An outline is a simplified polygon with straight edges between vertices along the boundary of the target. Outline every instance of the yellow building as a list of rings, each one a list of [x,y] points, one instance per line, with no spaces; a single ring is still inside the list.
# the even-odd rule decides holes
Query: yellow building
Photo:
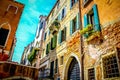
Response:
[[[55,79],[53,80],[65,80],[70,79],[70,76],[74,74],[76,76],[72,76],[77,78],[75,79],[80,79],[80,38],[79,27],[80,29],[79,23],[80,25],[79,16],[79,1],[77,0],[58,0],[48,16],[46,22],[47,20],[45,32],[44,51],[41,55],[41,64],[42,66],[40,68],[42,72],[45,72],[47,68],[48,71],[49,69],[49,76],[46,77],[53,78]],[[77,69],[77,71],[75,70],[72,69],[75,69]],[[48,63],[46,62],[44,61],[48,61]],[[71,69],[70,67],[72,67],[73,68]],[[43,75],[45,75],[44,73]]]
[[[47,18],[47,22],[45,32],[44,51],[41,55],[41,62],[42,60],[41,66],[42,64],[41,69],[43,72],[47,70],[49,70],[49,77],[52,78],[59,80],[111,80],[119,80],[120,78],[120,48],[120,37],[119,39],[120,33],[120,4],[119,0],[78,0],[80,1],[74,0],[58,0],[57,2],[51,11]],[[45,61],[49,61],[46,64]]]
[[[81,66],[81,74],[82,80],[120,80],[120,1],[118,0],[80,0],[80,9],[82,25],[82,30],[81,28],[80,33],[83,38],[81,43],[83,43],[81,50],[84,51],[80,53],[84,56],[81,56],[81,64],[84,64],[82,65]]]

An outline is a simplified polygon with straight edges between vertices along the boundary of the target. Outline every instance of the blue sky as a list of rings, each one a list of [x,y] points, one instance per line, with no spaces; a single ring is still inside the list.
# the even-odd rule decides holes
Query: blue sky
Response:
[[[16,34],[17,41],[13,56],[12,60],[18,62],[20,62],[23,51],[24,51],[24,47],[25,47],[34,40],[36,30],[39,20],[39,16],[42,15],[48,15],[50,11],[54,5],[56,1],[57,0],[15,0],[17,1],[24,4],[25,5],[23,13],[20,20],[18,28]]]

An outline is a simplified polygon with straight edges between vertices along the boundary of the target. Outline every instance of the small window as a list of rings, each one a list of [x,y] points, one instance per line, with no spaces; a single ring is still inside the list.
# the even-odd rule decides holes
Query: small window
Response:
[[[55,73],[57,73],[58,69],[58,59],[56,59],[55,64]]]
[[[46,40],[46,32],[44,35],[44,40]]]
[[[72,23],[72,33],[73,33],[77,30],[76,27],[76,16],[72,21],[73,25]]]
[[[0,44],[1,46],[5,46],[6,41],[9,33],[9,30],[8,29],[0,28]]]
[[[60,61],[60,65],[63,65],[64,57],[65,56],[61,56]]]
[[[77,0],[71,0],[71,7],[75,4]]]
[[[110,55],[103,58],[102,57],[103,67],[104,78],[108,78],[119,77],[120,76],[119,71],[117,59],[115,54],[112,54]]]
[[[66,8],[65,6],[62,10],[62,20],[65,16],[66,14]]]
[[[94,68],[90,68],[92,69],[88,69],[88,80],[95,80],[95,73]]]
[[[66,27],[62,30],[61,39],[62,42],[66,40]]]
[[[41,22],[38,29],[38,33],[37,37],[41,36],[40,35],[40,32],[43,26],[43,22]]]
[[[88,14],[89,24],[95,25],[94,24],[94,15],[93,10],[89,13]]]

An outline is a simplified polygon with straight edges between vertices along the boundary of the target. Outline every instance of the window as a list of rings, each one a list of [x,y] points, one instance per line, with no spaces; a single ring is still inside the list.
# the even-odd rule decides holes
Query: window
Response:
[[[97,5],[95,3],[92,8],[89,12],[90,13],[85,14],[84,17],[84,28],[87,28],[88,25],[92,25],[92,29],[88,31],[86,31],[88,32],[84,34],[84,37],[87,38],[93,34],[97,32],[100,32],[101,30],[99,20],[97,8]]]
[[[9,30],[8,29],[0,28],[0,44],[1,46],[5,46],[6,41],[8,36]]]
[[[76,30],[76,16],[72,21],[73,25],[72,23],[72,32],[73,34]]]
[[[66,14],[66,8],[65,6],[62,10],[62,20],[65,16]]]
[[[80,25],[79,24],[80,22],[79,21],[80,17],[79,19],[79,13],[78,13],[75,18],[70,21],[70,35],[71,35],[77,30],[78,30]]]
[[[46,32],[44,35],[44,40],[46,40]]]
[[[55,64],[55,73],[57,73],[58,69],[58,59],[56,59]]]
[[[54,73],[54,61],[51,62],[50,72],[50,76],[53,77]]]
[[[59,33],[59,41],[57,42],[61,43],[66,40],[66,27],[61,31]]]
[[[98,5],[94,4],[92,10],[88,11],[90,12],[84,15],[84,26],[85,28],[88,24],[92,24],[94,26],[94,30],[99,31],[100,31],[100,26],[98,14],[97,10],[97,6]]]
[[[61,36],[62,39],[62,42],[66,40],[66,26],[62,31],[62,36],[61,34],[62,38]]]
[[[88,80],[95,80],[95,73],[94,68],[90,68],[92,69],[88,69]]]
[[[60,65],[63,65],[64,56],[61,56],[60,61]]]
[[[71,0],[70,4],[70,8],[74,7],[72,6],[79,0]]]
[[[104,70],[103,74],[104,72],[104,78],[120,77],[118,76],[120,76],[119,71],[117,59],[115,54],[110,54],[112,55],[107,56],[103,58],[102,57],[103,67],[103,72]]]
[[[89,24],[90,24],[94,25],[94,15],[93,10],[88,14]]]
[[[36,37],[39,37],[40,33],[41,30],[43,26],[43,22],[41,22],[38,29],[39,29],[38,32],[38,36]]]

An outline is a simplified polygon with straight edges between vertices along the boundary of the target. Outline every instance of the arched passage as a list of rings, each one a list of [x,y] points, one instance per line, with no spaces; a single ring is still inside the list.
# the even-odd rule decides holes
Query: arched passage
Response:
[[[80,80],[80,70],[79,65],[76,59],[73,57],[73,58],[68,69],[68,74],[66,75],[68,75],[67,79],[70,80]]]
[[[80,61],[77,55],[73,53],[68,57],[66,64],[65,62],[65,66],[63,72],[64,70],[63,74],[64,72],[63,77],[64,80],[80,80],[80,76],[81,70],[80,65]],[[75,78],[74,76],[72,77],[73,76],[71,75],[76,75],[76,79]],[[76,70],[78,71],[75,71]],[[73,74],[73,73],[74,73],[75,74]]]

